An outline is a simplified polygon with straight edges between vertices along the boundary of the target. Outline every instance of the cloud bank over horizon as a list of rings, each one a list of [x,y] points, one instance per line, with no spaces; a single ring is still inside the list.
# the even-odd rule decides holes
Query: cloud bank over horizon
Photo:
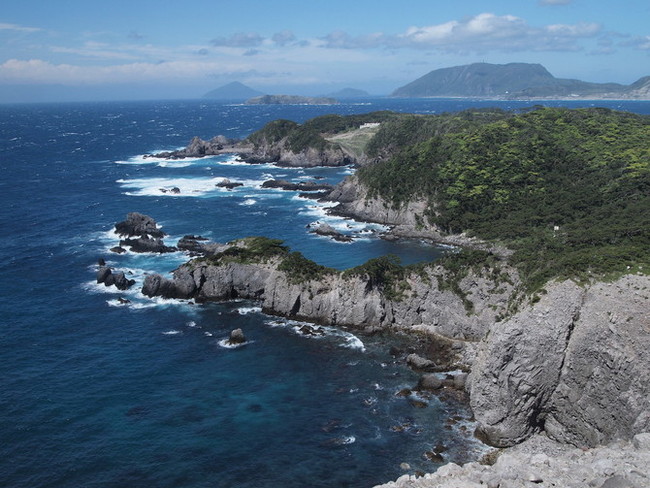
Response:
[[[650,67],[650,34],[630,25],[627,30],[607,16],[592,17],[573,11],[578,2],[567,0],[540,0],[537,5],[516,13],[497,13],[481,11],[469,16],[434,14],[431,22],[412,22],[413,18],[424,19],[424,15],[388,17],[383,24],[378,16],[376,26],[371,17],[362,23],[311,22],[309,26],[288,21],[286,25],[263,21],[265,16],[260,12],[260,22],[244,22],[246,29],[240,29],[235,22],[227,24],[229,31],[198,21],[201,28],[185,30],[165,36],[151,29],[151,25],[137,25],[123,33],[87,25],[81,19],[78,26],[67,18],[65,26],[25,14],[22,22],[0,17],[0,85],[25,85],[56,84],[72,86],[93,85],[155,84],[193,87],[197,90],[236,80],[262,88],[282,86],[318,90],[325,86],[355,85],[364,88],[397,86],[433,69],[481,61],[498,63],[517,62],[537,62],[545,65],[554,74],[596,81],[632,82],[647,73],[641,71],[643,59]],[[597,60],[606,56],[608,68]],[[616,70],[616,66],[626,66],[625,71]],[[510,2],[513,12],[518,4]],[[611,79],[604,79],[609,72]]]

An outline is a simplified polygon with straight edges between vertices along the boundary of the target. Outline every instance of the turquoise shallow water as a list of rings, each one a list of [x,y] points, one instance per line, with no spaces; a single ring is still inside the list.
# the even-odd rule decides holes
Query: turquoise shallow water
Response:
[[[107,250],[117,242],[110,228],[132,210],[154,216],[169,235],[169,244],[185,234],[202,234],[220,242],[253,234],[276,237],[320,263],[340,269],[358,264],[391,251],[407,262],[434,259],[441,251],[419,242],[385,242],[372,236],[376,226],[327,217],[322,206],[291,193],[258,188],[267,178],[340,180],[350,169],[290,169],[239,164],[232,156],[171,163],[141,158],[144,153],[184,146],[194,134],[207,138],[219,133],[238,138],[279,117],[301,121],[326,112],[354,113],[386,108],[427,113],[453,110],[486,102],[375,100],[332,107],[245,107],[203,101],[0,106],[1,165],[0,302],[0,485],[16,487],[161,487],[368,486],[401,476],[400,462],[408,462],[415,469],[436,469],[421,453],[440,443],[448,445],[447,459],[460,461],[476,455],[475,444],[458,426],[451,428],[446,419],[457,413],[468,416],[462,407],[431,398],[426,409],[414,408],[407,398],[396,397],[393,393],[416,382],[418,378],[387,353],[397,338],[359,336],[352,331],[326,330],[325,338],[306,338],[296,333],[293,323],[263,315],[253,302],[200,305],[148,300],[135,290],[123,293],[94,284],[95,263],[100,256],[141,282],[145,272],[168,272],[187,258],[183,255],[113,255]],[[309,234],[306,225],[321,220],[360,237],[354,244],[342,244]],[[240,349],[225,349],[218,344],[235,327],[242,327],[251,342]],[[229,193],[213,186],[225,177],[245,184]],[[648,113],[649,103],[630,103],[623,108]],[[176,186],[182,190],[178,196],[160,191]],[[125,307],[118,302],[120,296],[132,301]]]

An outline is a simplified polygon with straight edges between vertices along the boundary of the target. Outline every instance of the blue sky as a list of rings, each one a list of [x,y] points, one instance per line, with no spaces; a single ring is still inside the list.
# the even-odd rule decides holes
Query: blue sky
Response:
[[[266,93],[322,94],[346,87],[361,88],[373,94],[386,94],[434,69],[483,61],[493,63],[523,62],[542,63],[554,76],[588,81],[630,83],[650,73],[650,2],[646,0],[511,0],[490,2],[474,0],[344,0],[261,0],[160,2],[151,0],[23,0],[5,3],[0,9],[0,101],[89,98],[193,98],[231,81],[239,81]]]

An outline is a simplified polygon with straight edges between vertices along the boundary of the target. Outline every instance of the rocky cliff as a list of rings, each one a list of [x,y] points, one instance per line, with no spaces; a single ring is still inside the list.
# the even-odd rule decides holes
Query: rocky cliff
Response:
[[[569,280],[549,284],[536,300],[524,301],[517,312],[508,316],[509,307],[517,290],[517,273],[503,264],[497,274],[494,269],[472,270],[460,279],[441,266],[431,266],[381,281],[371,271],[343,272],[328,271],[313,279],[299,279],[283,264],[288,254],[279,254],[271,258],[254,261],[195,259],[177,269],[170,280],[157,275],[147,276],[143,288],[144,295],[195,299],[199,301],[244,298],[259,300],[267,313],[313,322],[374,330],[387,329],[424,332],[457,340],[478,342],[478,356],[464,355],[465,367],[472,367],[468,389],[474,414],[480,425],[476,433],[490,445],[505,447],[519,443],[541,431],[556,440],[582,446],[593,446],[619,439],[630,439],[636,433],[650,429],[650,278],[642,275],[626,275],[615,281],[580,285]],[[448,286],[455,279],[457,287]]]
[[[143,286],[143,293],[148,296],[192,299],[203,301],[243,298],[260,300],[265,311],[269,313],[312,322],[373,330],[384,328],[416,329],[456,339],[478,340],[485,336],[488,325],[506,310],[516,277],[514,272],[506,268],[502,271],[504,280],[497,285],[479,269],[460,279],[459,285],[462,295],[444,286],[447,276],[445,268],[436,266],[408,274],[394,284],[377,283],[366,273],[348,273],[332,272],[315,279],[295,280],[289,272],[282,270],[283,257],[276,257],[265,262],[245,263],[231,261],[215,264],[205,259],[196,259],[176,269],[171,280],[158,275],[148,275]],[[398,296],[393,296],[395,289],[399,290]],[[390,286],[393,293],[387,292]]]
[[[556,440],[582,446],[604,444],[620,438],[629,439],[636,433],[650,429],[650,277],[640,275],[627,275],[613,282],[598,282],[580,285],[570,280],[548,284],[537,302],[521,306],[518,312],[500,323],[488,317],[477,317],[477,324],[469,336],[482,338],[479,357],[473,365],[469,391],[474,412],[481,425],[478,432],[489,444],[502,447],[515,445],[541,430]],[[339,213],[392,225],[403,235],[426,237],[440,241],[481,247],[482,243],[469,241],[463,236],[445,236],[425,222],[426,202],[412,201],[400,208],[394,208],[379,198],[369,196],[369,192],[352,177],[337,187],[329,196],[340,203]],[[471,321],[462,320],[454,332],[460,336]],[[436,331],[445,335],[449,332],[448,327]]]

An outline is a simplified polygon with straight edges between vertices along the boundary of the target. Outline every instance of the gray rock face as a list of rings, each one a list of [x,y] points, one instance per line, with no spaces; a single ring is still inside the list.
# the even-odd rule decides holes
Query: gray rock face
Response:
[[[620,438],[629,439],[637,432],[650,429],[650,307],[650,278],[628,275],[613,283],[598,283],[585,289],[569,281],[547,286],[548,293],[536,304],[528,307],[507,321],[494,325],[473,367],[470,380],[472,408],[481,424],[479,432],[488,443],[497,446],[510,446],[522,441],[536,431],[545,430],[551,438],[581,446],[593,446]]]
[[[115,226],[116,231],[120,236],[131,237],[144,237],[149,236],[155,238],[161,238],[165,235],[163,231],[159,229],[155,220],[149,216],[136,212],[132,212],[127,214],[126,220],[118,223]]]

